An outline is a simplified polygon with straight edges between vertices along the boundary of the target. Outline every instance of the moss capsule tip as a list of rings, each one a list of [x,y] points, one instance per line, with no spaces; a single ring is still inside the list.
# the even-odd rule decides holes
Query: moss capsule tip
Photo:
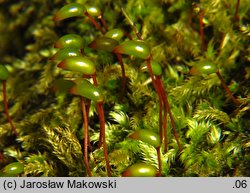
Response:
[[[197,69],[198,68],[192,67],[190,71],[190,74],[193,75],[198,75],[199,73]]]
[[[58,42],[57,41],[54,45],[54,48],[60,48],[61,46],[62,45]]]
[[[115,53],[118,54],[122,54],[124,51],[123,46],[119,45],[117,46],[113,49],[114,54]]]
[[[96,40],[93,41],[87,46],[93,49],[97,49],[97,44]]]
[[[60,62],[58,65],[57,63],[57,67],[62,68],[66,67],[65,66],[65,62],[64,61]]]
[[[55,23],[59,22],[61,20],[59,16],[58,15],[54,15],[53,20]]]
[[[71,88],[67,91],[71,94],[73,94],[77,95],[76,88],[74,86],[73,88]]]

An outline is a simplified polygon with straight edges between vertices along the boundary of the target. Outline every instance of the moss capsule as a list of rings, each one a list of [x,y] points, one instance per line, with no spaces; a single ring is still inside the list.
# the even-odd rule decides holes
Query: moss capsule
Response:
[[[77,84],[68,90],[72,94],[79,95],[83,97],[87,98],[94,101],[95,102],[101,102],[105,99],[104,98],[99,88],[95,86],[88,81],[84,79],[75,83]]]
[[[73,56],[75,57],[70,57],[66,58],[56,66],[65,70],[68,70],[82,73],[87,75],[91,75],[95,73],[96,70],[95,67],[94,63],[90,60],[84,57],[80,56]]]
[[[81,36],[80,36],[76,34],[69,34],[65,35],[58,39],[54,45],[55,48],[67,48],[72,47],[80,49],[83,49],[84,47],[84,41]]]
[[[134,164],[128,168],[125,172],[123,172],[122,176],[125,177],[153,177],[157,176],[158,173],[157,168],[151,165],[150,165],[143,163],[138,163]]]
[[[63,79],[58,79],[54,81],[52,87],[52,88],[55,92],[64,93],[69,92],[67,91],[75,85],[76,84],[72,81]]]
[[[101,11],[98,7],[91,5],[85,5],[87,13],[92,16],[96,16],[97,17],[101,15]]]
[[[85,13],[86,9],[82,4],[76,3],[72,3],[68,4],[62,7],[55,15],[53,19],[56,22],[69,18],[79,16],[84,16],[84,11]]]
[[[217,72],[217,68],[215,64],[211,62],[207,61],[204,61],[204,62],[196,64],[196,65],[191,68],[190,73],[192,75],[200,75],[204,74],[209,75],[207,74],[215,73]]]
[[[157,76],[160,76],[162,74],[162,70],[161,65],[157,62],[153,60],[150,61],[150,62],[152,70],[152,73]],[[145,63],[144,62],[141,68],[142,71],[148,71],[147,64]]]
[[[104,36],[110,38],[114,39],[118,41],[124,36],[124,32],[120,29],[116,28],[117,29],[113,29],[107,32]]]
[[[11,163],[4,167],[2,171],[4,172],[2,173],[4,173],[12,175],[23,173],[24,169],[24,165],[22,163],[18,162],[14,162],[12,163]]]
[[[4,65],[0,65],[0,80],[7,80],[10,74],[8,70]]]
[[[98,38],[93,41],[89,44],[89,47],[97,50],[102,50],[110,52],[112,52],[114,48],[118,45],[118,41],[117,41],[114,39],[106,37],[101,37],[99,38]]]
[[[137,140],[140,140],[153,146],[156,148],[157,148],[161,145],[159,136],[155,133],[149,130],[143,129],[139,129],[141,130],[138,130],[131,134],[129,137]]]
[[[128,40],[130,41],[126,41],[114,48],[113,52],[115,53],[128,55],[138,57],[143,59],[147,59],[150,55],[150,51],[149,47],[145,44],[146,43],[142,41]]]
[[[81,56],[82,55],[79,49],[71,47],[72,48],[68,47],[70,48],[64,48],[57,51],[50,59],[51,60],[61,61],[68,57],[79,56]]]
[[[0,173],[0,177],[18,177],[18,174],[9,174],[1,172]]]

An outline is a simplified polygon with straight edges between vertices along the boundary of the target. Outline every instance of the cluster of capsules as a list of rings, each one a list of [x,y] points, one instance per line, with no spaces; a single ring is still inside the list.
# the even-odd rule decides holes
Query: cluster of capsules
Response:
[[[165,144],[165,150],[168,151],[168,144],[166,127],[167,117],[169,114],[174,134],[179,148],[181,147],[176,130],[173,117],[170,108],[167,97],[161,78],[162,70],[161,65],[152,59],[151,51],[147,44],[143,41],[140,35],[136,30],[137,40],[133,40],[131,36],[122,30],[117,28],[109,30],[103,18],[101,11],[95,6],[84,5],[77,3],[72,3],[64,6],[56,13],[53,19],[57,22],[73,17],[83,17],[87,16],[96,28],[98,30],[102,33],[102,36],[96,38],[87,46],[95,50],[100,50],[113,53],[116,55],[121,67],[122,74],[121,99],[122,100],[125,94],[126,88],[126,74],[122,55],[137,57],[143,60],[143,67],[140,69],[148,70],[154,87],[158,95],[160,108],[159,115],[159,135],[151,131],[140,129],[128,136],[134,139],[143,141],[155,147],[158,156],[158,169],[154,166],[143,163],[136,163],[123,172],[123,176],[161,176],[161,156],[160,147],[164,138]],[[99,148],[103,144],[104,155],[108,176],[111,176],[110,165],[109,165],[107,149],[105,139],[105,120],[103,110],[103,106],[104,98],[97,84],[95,64],[83,54],[84,44],[83,39],[78,34],[67,34],[62,37],[55,43],[54,47],[59,49],[54,56],[49,59],[60,62],[56,65],[60,68],[67,70],[78,72],[83,74],[83,77],[92,78],[93,85],[87,78],[78,79],[73,81],[63,80],[59,84],[61,88],[67,89],[71,94],[80,95],[82,103],[82,108],[84,119],[84,160],[88,176],[91,176],[91,171],[88,162],[88,147],[89,143],[88,128],[88,117],[89,101],[92,100],[97,104],[97,108],[100,124],[100,129]],[[95,21],[95,16],[101,21],[99,22]],[[128,38],[124,41],[124,36]]]

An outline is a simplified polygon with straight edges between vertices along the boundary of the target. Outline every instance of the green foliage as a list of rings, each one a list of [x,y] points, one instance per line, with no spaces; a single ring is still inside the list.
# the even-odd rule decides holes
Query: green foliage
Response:
[[[157,64],[169,101],[183,149],[179,150],[173,134],[169,118],[167,122],[169,151],[165,152],[162,144],[161,148],[162,176],[250,176],[250,164],[250,105],[250,79],[249,57],[250,49],[250,26],[249,22],[250,6],[249,0],[242,0],[239,9],[239,21],[234,20],[236,1],[203,0],[201,4],[183,0],[130,0],[120,1],[102,0],[92,1],[74,0],[66,2],[87,3],[100,9],[110,30],[117,28],[129,32],[135,41],[137,39],[132,29],[136,27],[141,34],[146,46],[150,48],[153,59]],[[83,39],[79,46],[86,46],[102,35],[85,16],[70,18],[56,25],[53,21],[54,14],[66,3],[61,0],[48,0],[12,1],[0,1],[0,63],[7,67],[10,75],[6,81],[9,112],[19,135],[15,137],[4,113],[3,94],[0,95],[0,158],[3,154],[4,160],[0,159],[0,171],[8,164],[15,162],[23,163],[24,171],[18,176],[87,176],[83,158],[83,121],[79,97],[63,92],[55,92],[56,80],[64,78],[71,81],[81,78],[82,74],[59,69],[56,62],[49,60],[57,51],[54,47],[55,42],[66,34],[77,34]],[[154,89],[148,72],[140,70],[144,60],[138,57],[131,49],[120,52],[131,56],[123,56],[127,82],[124,100],[120,101],[121,84],[122,80],[120,67],[117,60],[112,53],[84,47],[84,53],[96,66],[97,81],[104,97],[104,106],[106,126],[106,135],[109,158],[113,176],[120,176],[128,168],[136,163],[144,163],[158,168],[157,153],[154,147],[142,141],[134,140],[128,137],[137,130],[146,129],[159,135],[159,99]],[[93,149],[89,154],[89,161],[93,176],[106,176],[104,156],[102,149],[97,149],[100,125],[99,126],[96,108],[92,104],[89,110],[89,127],[90,143]],[[190,69],[205,61],[209,61],[218,68],[234,96],[240,101],[240,105],[235,105],[224,90],[216,73],[197,76],[190,76]],[[203,25],[206,50],[203,50],[199,27],[200,7],[204,12]],[[120,45],[129,38],[125,36],[118,40]],[[125,10],[130,19],[126,18],[121,8]]]

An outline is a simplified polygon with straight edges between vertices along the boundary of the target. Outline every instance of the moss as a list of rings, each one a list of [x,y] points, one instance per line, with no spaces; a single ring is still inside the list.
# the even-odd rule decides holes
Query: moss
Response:
[[[167,124],[168,144],[168,152],[162,142],[161,148],[162,172],[163,176],[249,176],[250,153],[249,106],[249,83],[250,71],[247,65],[249,61],[250,41],[249,37],[250,33],[249,22],[250,7],[248,1],[242,1],[235,17],[236,4],[234,0],[225,1],[205,0],[200,3],[189,3],[183,0],[165,0],[161,1],[141,0],[136,1],[130,0],[121,1],[101,0],[93,1],[73,0],[67,2],[88,3],[100,8],[109,29],[121,28],[131,35],[118,40],[120,44],[131,37],[137,39],[135,32],[139,32],[151,51],[153,59],[162,67],[161,79],[168,98],[182,149],[178,148],[171,124]],[[79,34],[87,45],[102,35],[86,17],[70,18],[57,24],[53,23],[53,16],[66,3],[61,0],[42,0],[18,1],[0,0],[0,63],[6,65],[11,74],[7,81],[7,96],[10,115],[18,132],[18,137],[13,134],[4,112],[3,96],[0,97],[0,170],[13,162],[21,162],[24,166],[24,171],[20,176],[83,176],[87,175],[83,160],[83,121],[79,98],[66,92],[55,93],[55,82],[63,78],[74,80],[80,78],[83,74],[64,71],[56,67],[57,63],[48,59],[57,52],[54,43],[62,36],[68,34]],[[139,58],[123,56],[126,75],[126,91],[122,102],[120,99],[121,95],[122,75],[119,62],[113,53],[85,48],[84,53],[96,64],[97,80],[105,96],[104,109],[106,125],[106,136],[112,175],[119,176],[131,165],[141,162],[158,167],[156,150],[148,144],[131,139],[127,136],[139,129],[147,129],[159,134],[159,99],[148,72],[143,72],[139,69],[145,60]],[[89,155],[89,164],[93,176],[106,176],[105,163],[102,150],[97,148],[100,126],[98,122],[98,113],[92,101],[89,111],[89,132],[92,151]],[[239,104],[235,104],[223,87],[219,78],[215,73],[192,76],[189,70],[205,61],[209,61],[216,65],[222,77]],[[125,9],[128,18],[120,9]],[[200,19],[202,19],[203,32],[202,33]],[[170,123],[169,116],[166,121]]]

